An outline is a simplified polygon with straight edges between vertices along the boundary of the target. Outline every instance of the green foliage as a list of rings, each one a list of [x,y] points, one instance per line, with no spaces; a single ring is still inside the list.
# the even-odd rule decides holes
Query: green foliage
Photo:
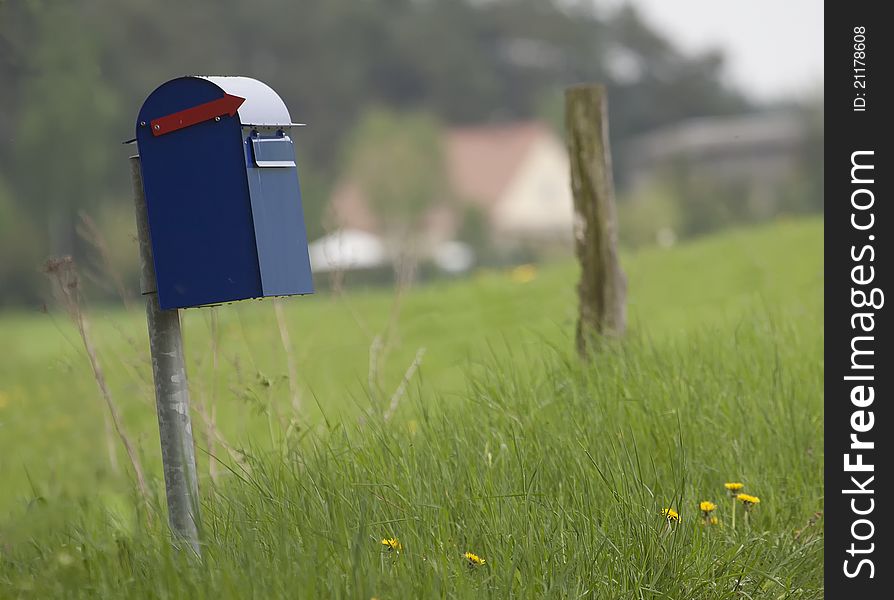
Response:
[[[20,206],[37,224],[49,216],[49,250],[56,254],[74,252],[74,227],[77,208],[94,208],[103,194],[102,183],[109,179],[113,158],[109,144],[121,115],[120,99],[104,78],[97,42],[82,33],[85,26],[83,13],[72,5],[52,3],[34,3],[34,12],[39,15],[33,50],[28,56],[26,65],[30,75],[24,82],[20,98],[25,107],[17,127],[15,162],[17,190],[22,197]]]
[[[0,499],[0,596],[64,597],[79,593],[101,597],[540,597],[659,598],[822,597],[822,521],[807,526],[815,511],[822,510],[822,221],[810,220],[725,234],[665,251],[649,250],[622,257],[630,284],[631,339],[584,367],[571,357],[576,269],[572,264],[543,268],[530,283],[514,283],[506,273],[493,273],[468,282],[420,288],[405,295],[382,379],[385,389],[395,389],[420,345],[428,351],[390,423],[380,417],[390,401],[367,390],[370,330],[388,322],[392,299],[382,292],[299,300],[286,306],[305,402],[300,416],[289,413],[287,372],[270,303],[245,303],[218,309],[218,370],[210,359],[210,312],[186,311],[184,323],[193,401],[215,399],[221,434],[248,455],[246,469],[232,462],[221,447],[212,451],[230,466],[217,486],[202,476],[205,562],[184,560],[171,550],[163,525],[162,486],[143,319],[139,311],[93,316],[94,333],[110,384],[152,475],[159,515],[151,527],[140,518],[127,476],[111,472],[102,433],[102,407],[77,342],[61,316],[2,317],[0,344],[17,352],[0,366],[0,470],[5,474]],[[749,523],[731,530],[722,484],[740,478],[762,500]],[[701,499],[717,502],[721,527],[704,528],[696,507]],[[209,444],[202,419],[194,417],[202,474],[207,473]],[[677,509],[682,521],[669,531],[659,512],[666,506]],[[404,547],[398,556],[384,551],[379,541],[395,535]],[[483,568],[470,570],[462,556],[468,550],[486,558]]]
[[[805,106],[799,113],[800,117],[805,125],[806,135],[796,175],[784,185],[780,194],[781,198],[780,209],[785,212],[799,214],[822,212],[824,208],[824,105],[821,99]]]
[[[668,173],[667,180],[674,196],[681,205],[681,231],[683,236],[701,235],[737,223],[765,219],[770,216],[760,207],[755,210],[750,202],[756,192],[762,191],[755,182],[745,181],[726,181],[705,177],[701,177],[691,172],[685,164],[681,164]]]
[[[3,293],[0,293],[0,308],[6,304],[35,303],[39,301],[38,291],[42,288],[42,277],[39,271],[41,256],[37,233],[31,222],[12,201],[12,195],[2,179],[0,179],[0,280],[3,286]]]
[[[326,213],[328,206],[329,184],[328,180],[320,170],[314,167],[311,149],[304,146],[301,133],[296,136],[296,153],[302,200],[302,206],[308,240],[312,241],[326,235]]]
[[[383,109],[373,109],[363,117],[347,142],[346,173],[351,182],[359,186],[367,196],[373,213],[382,223],[385,232],[393,241],[400,241],[417,236],[422,224],[421,220],[431,207],[448,200],[442,132],[438,121],[425,114],[400,115]]]
[[[795,111],[804,125],[805,135],[795,153],[794,163],[783,176],[770,174],[771,182],[756,176],[746,179],[714,174],[711,169],[698,161],[691,163],[681,159],[654,174],[649,181],[622,192],[618,204],[620,238],[624,244],[633,247],[702,235],[740,224],[765,222],[782,215],[788,216],[821,213],[823,208],[823,163],[822,152],[824,135],[822,103],[806,104]]]
[[[632,5],[627,5],[618,11],[608,24],[612,32],[611,37],[617,44],[609,55],[608,65],[616,64],[628,65],[626,69],[608,69],[613,84],[609,90],[610,129],[614,147],[619,148],[630,135],[660,128],[664,125],[699,116],[736,114],[748,110],[748,104],[738,91],[728,88],[722,81],[724,59],[720,51],[711,51],[695,56],[687,56],[646,24]],[[614,157],[614,170],[622,174],[625,170],[625,156],[617,153]],[[624,70],[632,71],[625,77]]]
[[[457,234],[456,239],[469,245],[474,251],[476,255],[476,260],[479,265],[490,264],[496,257],[491,243],[490,222],[487,212],[475,204],[470,203],[462,205],[461,218],[461,224]]]
[[[94,214],[90,214],[85,211],[79,212],[76,230],[79,241],[85,248],[80,266],[87,290],[82,290],[88,299],[103,299],[111,297],[118,301],[131,301],[137,298],[139,290],[139,254],[136,238],[134,209],[131,203],[123,203],[98,207]]]
[[[679,199],[671,192],[669,187],[659,182],[651,185],[646,190],[641,190],[633,197],[623,199],[618,205],[618,214],[620,242],[625,246],[634,247],[661,243],[663,237],[665,241],[675,240],[681,229],[682,217],[681,213],[683,209],[680,205]]]

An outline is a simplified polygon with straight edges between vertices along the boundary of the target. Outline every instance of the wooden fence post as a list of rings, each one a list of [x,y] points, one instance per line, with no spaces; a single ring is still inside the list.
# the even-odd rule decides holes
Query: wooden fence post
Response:
[[[579,317],[576,334],[577,351],[582,357],[586,357],[590,346],[600,336],[619,337],[624,333],[626,326],[626,278],[619,264],[617,246],[618,230],[608,133],[608,113],[606,88],[602,85],[583,85],[567,88],[565,95],[566,134],[571,170],[571,179],[574,202],[574,232],[576,253],[581,265],[581,278],[578,286],[579,302]]]

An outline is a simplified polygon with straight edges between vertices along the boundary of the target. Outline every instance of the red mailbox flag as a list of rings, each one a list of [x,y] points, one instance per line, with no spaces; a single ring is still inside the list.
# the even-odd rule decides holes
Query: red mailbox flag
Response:
[[[241,105],[245,102],[245,98],[226,94],[222,97],[210,102],[205,103],[168,115],[152,120],[150,124],[153,136],[158,136],[191,126],[223,115],[234,116]]]

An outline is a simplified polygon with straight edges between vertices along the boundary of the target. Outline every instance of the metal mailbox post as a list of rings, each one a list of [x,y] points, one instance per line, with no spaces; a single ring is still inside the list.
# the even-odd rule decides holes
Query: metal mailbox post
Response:
[[[251,298],[313,293],[313,289],[292,133],[295,126],[283,101],[268,85],[250,78],[190,76],[169,80],[150,94],[139,111],[135,133],[139,155],[131,160],[142,268],[141,290],[147,297],[147,314],[170,524],[174,533],[200,555],[198,486],[178,309],[210,305]]]

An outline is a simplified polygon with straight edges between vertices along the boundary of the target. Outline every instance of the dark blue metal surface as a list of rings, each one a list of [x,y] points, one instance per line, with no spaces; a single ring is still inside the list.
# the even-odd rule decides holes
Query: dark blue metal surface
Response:
[[[265,296],[313,293],[313,288],[297,171],[293,144],[289,136],[250,136],[246,145],[246,161],[255,236],[260,267],[262,287]]]
[[[137,127],[138,146],[141,159],[160,306],[164,309],[195,306],[261,296],[260,274],[256,252],[242,152],[241,126],[237,117],[225,117],[154,138],[148,127],[140,123],[222,97],[224,92],[208,81],[194,78],[180,78],[164,84],[148,97],[140,112]]]
[[[151,120],[223,97],[225,91],[211,79],[186,77],[164,83],[147,98],[137,119],[137,140],[141,161],[159,298],[162,309],[184,308],[264,296],[311,293],[309,261],[294,154],[290,140],[291,164],[283,146],[270,145],[272,163],[286,162],[284,167],[260,167],[254,162],[250,144],[243,133],[239,115],[208,121],[155,137],[148,126]],[[251,103],[255,106],[277,106],[282,104],[275,92],[262,84],[251,88],[273,96]],[[253,213],[262,222],[255,224]]]

